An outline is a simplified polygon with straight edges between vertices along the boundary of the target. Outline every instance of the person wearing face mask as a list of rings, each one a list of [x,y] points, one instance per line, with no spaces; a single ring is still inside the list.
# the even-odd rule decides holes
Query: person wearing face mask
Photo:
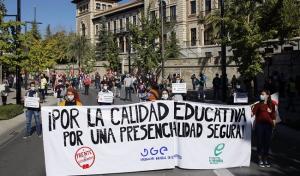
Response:
[[[113,93],[109,90],[108,84],[105,83],[103,86],[102,90],[100,91],[99,92],[97,97],[97,101],[99,98],[100,94],[111,94],[113,97]],[[98,101],[99,106],[100,105],[110,105],[113,103],[101,102]]]
[[[272,102],[271,98],[270,91],[266,90],[262,90],[260,96],[260,102],[254,105],[253,109],[252,110],[252,115],[255,116],[255,125],[254,123],[257,144],[258,160],[258,165],[261,167],[270,167],[270,163],[268,158],[269,156],[269,151],[271,140],[272,133],[273,129],[274,128],[276,123],[275,121],[276,117],[275,114],[275,104]]]
[[[170,96],[169,95],[169,91],[167,89],[163,89],[161,94],[161,98],[159,99],[164,100],[171,100]]]
[[[66,93],[65,100],[59,103],[59,106],[82,106],[82,105],[78,97],[76,96],[77,94],[76,90],[72,88],[68,88]]]
[[[58,80],[58,84],[57,84],[54,89],[56,96],[58,105],[61,101],[63,101],[63,97],[65,96],[65,88],[63,84],[62,80]]]
[[[40,137],[42,132],[41,130],[40,113],[40,108],[30,108],[28,107],[26,111],[26,129],[25,134],[23,138],[26,139],[26,138],[31,136],[31,125],[32,117],[33,115],[35,120],[36,126],[36,131],[38,136]],[[25,96],[30,97],[39,97],[39,95],[38,91],[35,86],[35,82],[31,82],[30,84],[30,88],[25,94]]]

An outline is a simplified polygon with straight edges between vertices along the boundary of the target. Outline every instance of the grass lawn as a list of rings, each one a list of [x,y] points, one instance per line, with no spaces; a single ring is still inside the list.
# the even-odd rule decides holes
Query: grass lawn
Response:
[[[23,113],[23,109],[24,109],[23,105],[7,104],[9,105],[1,106],[0,107],[0,120],[7,120],[13,118],[18,115]]]

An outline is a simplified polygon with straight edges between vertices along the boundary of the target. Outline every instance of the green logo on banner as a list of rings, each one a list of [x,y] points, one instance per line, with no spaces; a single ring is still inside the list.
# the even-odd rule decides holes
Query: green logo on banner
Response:
[[[221,143],[217,145],[214,150],[214,155],[216,156],[220,156],[218,155],[222,154],[223,150],[225,146],[225,144],[223,143]]]
[[[221,143],[217,145],[214,149],[214,157],[209,157],[209,163],[212,164],[218,164],[223,163],[223,159],[220,157],[218,156],[222,154],[224,147],[225,149],[225,144],[223,143]]]

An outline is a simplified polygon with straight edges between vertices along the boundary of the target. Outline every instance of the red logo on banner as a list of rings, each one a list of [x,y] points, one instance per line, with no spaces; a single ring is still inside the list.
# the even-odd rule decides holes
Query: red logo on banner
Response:
[[[78,149],[75,154],[75,160],[79,166],[83,169],[87,169],[91,167],[94,163],[95,159],[95,154],[91,148],[87,147],[82,147]]]

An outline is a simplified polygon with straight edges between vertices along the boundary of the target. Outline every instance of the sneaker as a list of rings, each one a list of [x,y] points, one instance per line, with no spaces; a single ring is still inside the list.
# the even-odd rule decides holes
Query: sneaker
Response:
[[[26,139],[30,137],[30,135],[25,135],[24,134],[23,139]]]
[[[264,163],[265,167],[269,167],[267,168],[271,167],[271,166],[268,160],[265,160]]]
[[[265,166],[263,161],[261,160],[259,160],[258,165],[260,167],[264,168]]]

